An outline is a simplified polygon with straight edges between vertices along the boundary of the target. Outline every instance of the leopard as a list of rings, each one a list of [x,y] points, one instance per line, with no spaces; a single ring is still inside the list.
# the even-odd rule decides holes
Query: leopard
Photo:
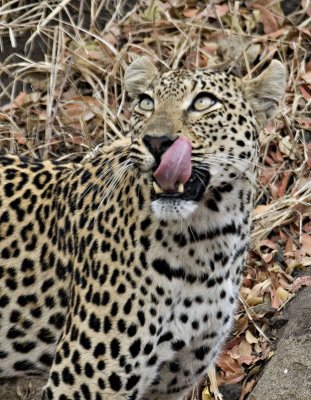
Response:
[[[125,88],[132,99],[130,126],[128,135],[102,147],[91,157],[81,162],[31,159],[14,155],[0,155],[0,378],[34,376],[47,373],[47,382],[42,391],[42,400],[182,400],[197,381],[214,365],[231,329],[237,304],[245,257],[249,244],[258,157],[258,134],[276,114],[286,86],[285,68],[279,60],[273,60],[255,77],[241,78],[227,72],[204,69],[175,69],[162,71],[147,57],[139,56],[127,68],[124,75]]]

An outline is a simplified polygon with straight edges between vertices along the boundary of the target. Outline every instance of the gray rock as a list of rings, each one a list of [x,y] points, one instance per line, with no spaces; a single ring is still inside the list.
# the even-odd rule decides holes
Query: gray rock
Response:
[[[279,330],[277,335],[279,338],[275,353],[265,368],[263,373],[257,385],[247,400],[311,400],[311,287],[306,287],[297,294],[296,298],[293,299],[283,313],[284,319],[288,319],[288,323]]]

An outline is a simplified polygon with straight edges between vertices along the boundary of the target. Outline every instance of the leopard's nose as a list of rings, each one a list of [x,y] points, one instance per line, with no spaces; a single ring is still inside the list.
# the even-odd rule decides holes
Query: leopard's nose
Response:
[[[163,153],[173,144],[176,139],[177,138],[173,139],[168,136],[157,136],[145,135],[143,138],[143,142],[148,149],[155,158],[157,160],[159,160]]]

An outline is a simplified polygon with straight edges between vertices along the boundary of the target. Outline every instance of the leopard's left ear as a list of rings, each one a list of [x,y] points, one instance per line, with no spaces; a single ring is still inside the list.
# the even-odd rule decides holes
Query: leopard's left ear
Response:
[[[261,128],[265,126],[268,120],[272,118],[276,114],[280,100],[283,98],[286,87],[286,71],[284,66],[279,60],[272,60],[269,66],[257,77],[253,79],[244,81],[243,84],[246,99],[251,105],[258,123]]]
[[[134,98],[138,95],[144,93],[158,73],[157,68],[153,64],[147,57],[143,56],[138,58],[126,69],[124,77],[124,81],[126,89],[131,97]]]

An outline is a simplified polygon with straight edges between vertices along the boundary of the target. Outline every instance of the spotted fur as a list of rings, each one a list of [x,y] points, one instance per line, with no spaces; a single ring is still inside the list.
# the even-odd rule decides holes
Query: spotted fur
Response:
[[[275,60],[256,80],[242,81],[234,76],[203,70],[178,70],[161,74],[146,58],[140,58],[130,66],[125,76],[127,88],[134,100],[130,138],[115,142],[81,164],[65,164],[48,161],[40,162],[9,156],[0,158],[0,373],[1,377],[31,375],[49,371],[49,379],[43,395],[43,399],[72,400],[180,400],[214,361],[230,329],[242,274],[243,262],[249,239],[258,127],[271,117],[284,91],[285,79],[283,66]],[[190,181],[187,197],[156,197],[152,184],[156,158],[142,142],[146,135],[157,137],[166,136],[172,139],[183,136],[192,142],[193,183],[203,186],[203,191],[196,195],[196,187]],[[203,113],[191,109],[194,97],[203,92],[217,102]],[[155,103],[152,111],[141,110],[139,103],[142,95],[148,95]]]

